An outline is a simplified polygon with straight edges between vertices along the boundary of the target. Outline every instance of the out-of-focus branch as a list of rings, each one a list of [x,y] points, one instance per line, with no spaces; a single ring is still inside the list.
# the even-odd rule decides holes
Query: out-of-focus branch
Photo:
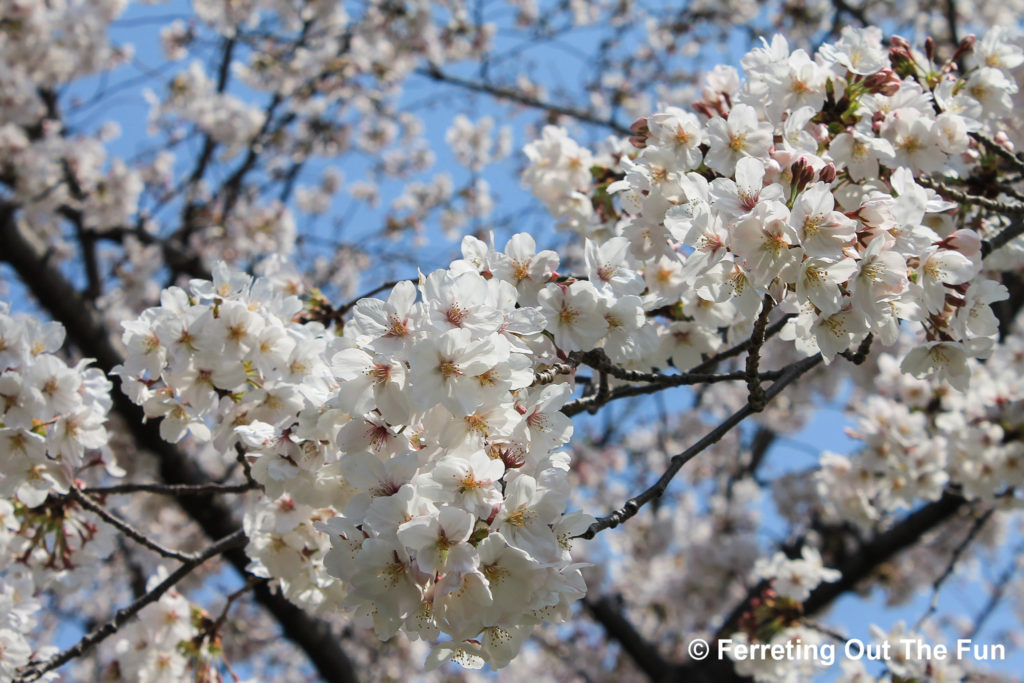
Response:
[[[1012,551],[1009,563],[997,579],[989,599],[974,619],[972,628],[967,638],[973,640],[981,631],[987,621],[1003,599],[1012,579],[1019,569],[1018,559],[1024,550],[1024,544],[1018,546]]]
[[[836,567],[843,575],[836,582],[820,584],[803,604],[805,614],[812,615],[822,611],[841,595],[851,590],[877,568],[902,551],[919,542],[924,534],[950,519],[966,505],[966,500],[957,494],[946,493],[937,501],[925,505],[890,528],[860,546]]]
[[[911,631],[917,631],[921,626],[938,609],[938,598],[942,587],[948,578],[952,575],[961,556],[977,537],[983,527],[993,515],[995,508],[990,508],[983,513],[977,516],[963,540],[955,547],[943,572],[932,583],[932,594],[929,606],[925,612],[918,620]]]
[[[964,204],[976,205],[1002,215],[1019,215],[1024,214],[1024,204],[1010,203],[986,197],[970,194],[951,187],[940,179],[932,178],[928,176],[922,176],[916,179],[917,183],[924,187],[934,190],[941,196],[949,200]]]
[[[596,599],[584,598],[583,603],[587,611],[604,629],[610,638],[616,641],[629,656],[635,665],[640,669],[653,681],[666,681],[671,679],[675,667],[664,659],[656,647],[640,633],[625,615],[620,601],[618,606],[608,595]]]
[[[1024,234],[1024,217],[1016,216],[1011,223],[989,239],[982,241],[981,251],[982,255],[986,256],[1004,246],[1016,238]]]
[[[559,105],[533,97],[515,89],[500,86],[485,82],[468,79],[441,71],[437,66],[433,65],[428,67],[417,69],[416,73],[436,81],[453,85],[472,91],[490,95],[494,97],[558,115],[567,116],[582,122],[605,127],[621,135],[627,136],[634,135],[628,127],[612,119],[602,117],[592,112],[574,107]]]
[[[879,567],[901,552],[919,542],[924,535],[952,518],[967,504],[965,499],[955,494],[947,493],[937,501],[925,505],[901,520],[885,531],[862,543],[832,566],[841,571],[841,578],[835,582],[820,584],[803,603],[804,616],[811,616],[823,612],[839,597],[852,590]],[[737,680],[738,676],[731,661],[711,658],[698,662],[691,662],[678,669],[678,680],[708,681]],[[730,613],[716,633],[715,638],[725,638],[737,630],[740,617],[749,609],[751,600],[758,595],[767,584],[763,581],[749,590],[747,596]]]
[[[955,0],[945,0],[945,11],[952,45],[956,46],[960,43],[959,34],[959,22],[957,6]]]
[[[1015,170],[1020,173],[1024,173],[1024,159],[988,137],[978,132],[970,133],[970,136],[977,140],[989,150],[1005,161]]]

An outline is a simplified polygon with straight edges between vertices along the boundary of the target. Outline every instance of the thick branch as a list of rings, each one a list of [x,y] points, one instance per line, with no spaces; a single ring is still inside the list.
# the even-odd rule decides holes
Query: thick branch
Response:
[[[768,317],[775,302],[769,294],[764,294],[761,310],[754,324],[750,340],[750,347],[746,362],[746,378],[749,395],[748,401],[752,410],[760,412],[765,406],[765,393],[760,379],[759,372],[760,351],[765,341]]]
[[[612,599],[607,596],[603,596],[595,600],[587,598],[582,602],[587,611],[605,630],[610,637],[620,644],[623,649],[630,657],[636,666],[640,669],[653,681],[670,681],[674,666],[664,659],[656,647],[640,633],[622,612],[622,607],[614,604]]]
[[[958,495],[947,493],[937,501],[923,506],[886,531],[878,535],[860,547],[836,568],[843,574],[837,582],[821,584],[804,603],[804,614],[813,615],[825,609],[839,596],[852,589],[880,566],[899,553],[919,542],[923,535],[953,517],[966,503],[965,499]]]

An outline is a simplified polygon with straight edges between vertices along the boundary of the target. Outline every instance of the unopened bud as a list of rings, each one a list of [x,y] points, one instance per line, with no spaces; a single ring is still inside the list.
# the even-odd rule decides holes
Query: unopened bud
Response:
[[[1005,131],[1000,130],[994,137],[994,142],[1000,146],[1011,152],[1016,148]]]
[[[801,189],[805,187],[813,181],[815,176],[815,172],[813,168],[809,163],[804,168],[801,175],[800,184]]]
[[[642,117],[631,123],[630,130],[637,135],[629,137],[630,144],[639,149],[645,148],[648,137],[650,133],[647,117]]]
[[[974,45],[976,41],[976,37],[974,34],[970,34],[961,40],[952,58],[954,62],[960,60],[965,55],[972,51],[973,51]]]
[[[935,47],[935,43],[934,39],[930,36],[928,36],[925,41],[924,45],[926,57],[928,58],[929,62],[934,62]]]
[[[692,105],[695,110],[699,113],[709,118],[714,118],[716,114],[706,102],[702,101],[698,101]]]
[[[820,181],[826,183],[830,184],[837,178],[837,170],[835,166],[831,161],[823,167],[818,176]]]
[[[891,48],[898,49],[905,52],[909,53],[910,47],[910,43],[905,39],[898,35],[894,35],[890,40],[890,44]]]

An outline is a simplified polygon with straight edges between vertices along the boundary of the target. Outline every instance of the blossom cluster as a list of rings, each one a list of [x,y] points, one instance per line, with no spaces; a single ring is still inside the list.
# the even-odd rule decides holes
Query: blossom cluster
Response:
[[[25,665],[33,654],[33,649],[25,635],[31,632],[43,604],[35,597],[35,585],[27,570],[5,572],[0,587],[0,650],[0,680],[12,681],[19,668]],[[13,518],[13,509],[8,501],[0,500],[0,533],[9,532],[8,526]],[[47,647],[37,654],[44,656],[51,654],[56,649]]]
[[[1007,225],[992,205],[1019,207],[1020,195],[994,190],[974,204],[953,200],[976,187],[1024,137],[1014,116],[1024,60],[1020,39],[1001,29],[963,43],[945,63],[898,40],[886,50],[879,29],[845,29],[841,40],[808,54],[777,37],[743,58],[744,79],[733,68],[715,68],[692,111],[670,105],[636,122],[630,141],[612,139],[591,151],[552,125],[527,147],[524,181],[574,239],[561,257],[521,232],[503,246],[469,236],[451,266],[393,286],[387,299],[366,298],[334,310],[317,291],[300,298],[297,274],[274,260],[257,280],[219,263],[211,278],[164,290],[157,305],[124,324],[122,387],[169,440],[238,465],[254,489],[244,516],[250,570],[310,613],[344,609],[384,640],[398,633],[436,642],[427,665],[505,666],[539,623],[562,621],[587,588],[570,542],[595,520],[572,508],[567,406],[580,364],[594,363],[585,399],[600,397],[634,370],[659,380],[702,364],[722,347],[748,339],[758,314],[780,321],[787,353],[821,354],[827,364],[871,337],[892,350],[877,359],[878,395],[857,405],[864,450],[850,458],[827,453],[802,494],[829,518],[875,529],[894,511],[953,492],[970,500],[1015,506],[1023,452],[1017,440],[1021,372],[1001,378],[993,367],[1020,368],[1020,337],[1001,344],[993,305],[1009,295],[996,276],[984,239]],[[46,97],[52,88],[121,59],[102,35],[121,2],[99,2],[75,31],[78,1],[6,4],[0,48],[5,105],[0,115],[0,167],[22,224],[58,247],[68,220],[85,240],[121,240],[129,272],[99,305],[111,321],[151,298],[163,253],[139,197],[151,189],[158,207],[181,201],[183,223],[162,247],[194,249],[201,264],[292,254],[298,232],[289,203],[242,181],[262,153],[268,159],[254,176],[294,181],[309,158],[355,147],[378,158],[383,175],[404,176],[432,165],[417,118],[392,111],[397,85],[426,57],[432,78],[443,61],[478,54],[489,42],[494,27],[469,23],[463,3],[369,3],[358,18],[336,3],[196,1],[196,13],[227,44],[224,66],[254,90],[272,93],[267,107],[254,106],[194,62],[151,99],[151,121],[176,145],[186,127],[205,139],[193,178],[173,192],[174,154],[165,150],[147,168],[108,160],[102,144],[118,134],[110,125],[94,137],[69,139]],[[0,678],[27,662],[38,588],[70,591],[84,570],[113,552],[113,536],[63,499],[82,467],[100,464],[117,473],[106,446],[110,383],[85,360],[71,367],[57,355],[64,330],[10,314],[2,304],[0,318],[0,548],[13,564],[0,566]],[[446,231],[491,213],[495,201],[479,170],[509,154],[511,135],[491,119],[458,117],[445,138],[474,179],[461,190],[445,175],[406,185],[387,231],[416,228],[436,209]],[[693,597],[732,579],[734,566],[755,564],[754,483],[732,483],[703,523],[688,525],[686,548],[716,575],[675,577]],[[197,636],[185,599],[171,592],[119,636],[116,675],[141,679],[183,676],[189,664],[180,646]],[[753,566],[784,600],[804,601],[816,585],[836,579],[810,540],[799,560],[778,554]],[[299,189],[294,203],[306,214],[326,213],[343,181],[329,168],[318,186]],[[197,28],[179,21],[162,32],[168,58],[185,58]],[[239,164],[218,190],[202,177],[210,157]],[[353,284],[358,269],[317,265],[335,283]],[[598,17],[596,6],[571,2],[581,24]],[[742,669],[736,670],[772,681],[794,671]],[[359,180],[349,192],[373,201],[377,187]],[[271,7],[279,20],[272,31],[254,31]],[[38,52],[50,36],[63,36],[58,54]],[[745,402],[745,386],[709,388]],[[803,628],[772,636],[820,638]],[[650,532],[668,547],[669,525]],[[234,44],[249,60],[231,64]],[[661,557],[664,574],[679,572]]]
[[[630,360],[643,367],[663,366],[668,356],[683,370],[713,348],[722,327],[734,338],[746,336],[767,292],[780,314],[792,315],[781,335],[807,356],[820,352],[827,363],[871,334],[885,345],[895,344],[902,320],[919,323],[923,343],[903,358],[903,369],[917,377],[938,376],[964,391],[970,379],[966,359],[988,357],[998,334],[989,305],[1008,296],[1000,283],[982,276],[982,237],[954,211],[958,207],[916,179],[944,171],[942,178],[962,183],[987,156],[970,133],[1006,138],[1007,116],[1024,50],[998,29],[979,41],[965,40],[957,54],[973,66],[961,75],[952,60],[938,65],[898,41],[891,51],[882,47],[880,30],[846,28],[839,43],[823,46],[813,57],[802,49],[792,50],[780,35],[743,58],[745,82],[730,67],[715,70],[695,113],[671,106],[634,124],[633,151],[613,141],[594,154],[551,126],[525,150],[531,162],[523,180],[565,226],[585,238],[590,281],[621,299],[640,294],[647,313],[668,307],[673,322],[661,325],[651,318],[633,335],[642,339],[648,324],[658,326],[658,336],[683,340],[668,349],[640,343]]]
[[[892,354],[881,354],[872,382],[872,395],[855,403],[852,410],[858,421],[852,434],[863,442],[863,447],[850,457],[827,451],[821,455],[821,468],[814,476],[817,495],[830,518],[841,518],[867,529],[892,511],[912,508],[919,500],[935,501],[951,489],[971,501],[999,502],[1003,508],[1019,507],[1019,496],[1015,492],[1023,482],[1024,447],[1014,435],[1022,423],[1019,409],[1024,398],[1024,386],[1020,379],[1022,338],[1015,332],[999,345],[986,365],[971,362],[972,382],[968,392],[953,392],[936,380],[919,380],[901,373]]]
[[[63,344],[65,331],[57,322],[42,323],[28,315],[11,315],[7,304],[0,302],[0,473],[0,495],[9,498],[16,496],[25,506],[34,507],[42,503],[51,491],[66,493],[76,472],[85,464],[86,452],[96,453],[98,460],[87,464],[105,464],[113,474],[118,470],[107,447],[106,417],[111,407],[111,383],[99,369],[89,367],[90,359],[82,359],[72,367],[56,354]]]
[[[530,237],[519,234],[502,254],[468,239],[463,259],[414,283],[398,282],[387,300],[361,299],[339,337],[317,322],[300,322],[303,303],[280,290],[272,277],[256,279],[219,266],[212,281],[192,281],[189,292],[175,287],[163,292],[162,305],[125,324],[126,361],[117,371],[131,396],[153,418],[161,418],[160,435],[175,443],[189,435],[212,444],[231,461],[238,447],[269,500],[248,512],[246,523],[254,572],[274,579],[288,597],[311,610],[342,605],[386,639],[400,629],[413,636],[433,640],[443,632],[453,640],[435,650],[434,665],[452,657],[471,665],[506,665],[536,623],[566,617],[570,603],[584,594],[584,584],[569,552],[569,541],[593,520],[579,513],[566,514],[568,456],[556,450],[571,437],[570,421],[558,411],[572,392],[569,384],[535,384],[535,373],[559,362],[554,339],[571,348],[589,348],[599,337],[573,345],[574,315],[593,315],[599,297],[587,281],[568,286],[550,283],[558,259],[552,252],[537,252]],[[479,274],[485,260],[490,277]]]

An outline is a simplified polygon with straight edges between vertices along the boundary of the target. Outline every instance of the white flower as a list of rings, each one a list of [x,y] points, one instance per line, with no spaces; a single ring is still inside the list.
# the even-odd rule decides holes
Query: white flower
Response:
[[[730,244],[733,251],[745,259],[751,281],[758,287],[765,287],[773,279],[780,276],[784,279],[789,279],[788,269],[797,264],[801,251],[798,247],[798,236],[793,227],[789,224],[790,216],[789,210],[781,203],[772,201],[758,204],[752,212],[738,221],[732,233]]]
[[[585,241],[585,260],[588,279],[603,296],[612,297],[635,294],[639,294],[644,288],[643,278],[632,266],[629,250],[630,246],[629,240],[623,237],[614,237],[601,244],[589,239]]]
[[[939,381],[946,381],[957,390],[967,392],[971,377],[971,371],[967,363],[967,357],[962,345],[955,342],[938,341],[917,346],[908,353],[900,365],[900,370],[918,378],[936,377]]]
[[[554,336],[555,344],[564,351],[590,350],[596,347],[609,328],[602,314],[598,292],[592,283],[585,281],[576,281],[569,285],[559,284],[549,284],[538,295],[540,309],[546,320],[546,327]]]
[[[941,313],[944,308],[946,295],[949,291],[945,285],[957,285],[969,281],[978,271],[979,265],[960,252],[936,247],[931,247],[921,258],[921,263],[918,273],[918,282],[922,288],[922,296],[925,307],[930,313]]]
[[[481,387],[474,379],[509,357],[509,344],[502,336],[493,334],[481,339],[474,339],[469,329],[451,329],[437,337],[428,337],[416,342],[409,354],[411,390],[415,401],[421,409],[426,409],[439,402],[454,414],[460,416],[468,414],[481,404],[483,399]]]
[[[810,301],[825,315],[830,315],[839,311],[843,306],[843,297],[839,285],[847,281],[858,268],[854,259],[846,258],[836,261],[820,258],[808,258],[801,265],[800,274],[796,284],[798,298]]]
[[[725,176],[732,175],[738,159],[747,156],[766,158],[772,143],[772,127],[770,123],[760,122],[753,107],[743,104],[737,104],[729,113],[728,119],[715,118],[708,122],[707,126],[710,149],[704,160],[709,167]]]

